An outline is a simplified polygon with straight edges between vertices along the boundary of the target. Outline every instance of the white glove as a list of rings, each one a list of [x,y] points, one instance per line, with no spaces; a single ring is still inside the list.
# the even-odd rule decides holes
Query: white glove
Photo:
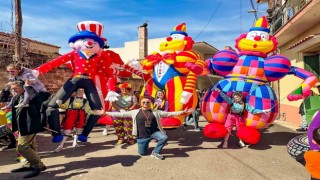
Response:
[[[118,96],[121,96],[119,94],[113,91],[109,91],[105,99],[105,101],[108,101],[113,102],[118,100]]]
[[[5,106],[5,107],[0,108],[0,110],[4,110],[8,107]]]
[[[182,104],[186,104],[189,100],[193,94],[189,92],[185,91],[183,91],[181,95],[181,97],[180,101]]]
[[[130,58],[132,59],[129,59],[128,65],[133,68],[137,70],[142,71],[142,67],[139,61],[138,61],[134,58]]]
[[[59,106],[60,105],[62,104],[62,100],[58,100],[60,99],[56,100],[56,102]]]
[[[32,69],[32,74],[36,77],[40,76],[39,75],[39,71],[34,69],[33,71]]]
[[[120,112],[126,112],[126,110],[122,109],[120,109]]]

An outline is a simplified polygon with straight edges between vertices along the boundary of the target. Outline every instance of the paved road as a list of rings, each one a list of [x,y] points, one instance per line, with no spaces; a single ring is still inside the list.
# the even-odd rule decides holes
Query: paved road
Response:
[[[202,132],[186,131],[181,127],[177,129],[168,131],[169,142],[162,152],[166,159],[162,161],[153,158],[149,156],[140,157],[137,153],[137,145],[130,146],[126,145],[118,146],[114,146],[117,137],[113,134],[106,136],[102,136],[102,127],[96,127],[90,136],[89,143],[82,144],[83,146],[76,148],[69,147],[58,153],[52,153],[52,150],[58,145],[50,143],[50,135],[45,133],[39,134],[37,139],[39,151],[43,161],[48,169],[44,173],[33,179],[43,179],[47,178],[64,179],[95,179],[140,180],[145,179],[166,180],[170,179],[179,180],[191,180],[196,179],[207,180],[211,179],[224,180],[305,180],[310,178],[302,165],[298,164],[286,151],[286,145],[289,140],[299,134],[294,131],[276,123],[263,131],[260,143],[241,149],[237,146],[235,137],[231,137],[231,149],[220,149],[221,140],[217,140],[209,139],[203,136]],[[10,174],[10,169],[21,167],[21,163],[14,162],[15,152],[13,151],[0,151],[0,179],[20,179],[27,173],[20,173]],[[202,118],[199,125],[203,126],[207,124]],[[72,142],[71,138],[65,146],[71,146]],[[154,147],[155,143],[151,143],[149,146]]]

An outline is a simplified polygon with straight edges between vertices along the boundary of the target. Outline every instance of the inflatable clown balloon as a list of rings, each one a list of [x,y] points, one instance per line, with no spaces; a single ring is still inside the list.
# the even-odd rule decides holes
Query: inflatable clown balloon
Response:
[[[193,39],[186,33],[186,24],[182,23],[174,28],[169,37],[166,38],[166,41],[161,43],[159,49],[161,53],[154,53],[146,57],[146,59],[141,62],[142,68],[152,75],[152,78],[147,81],[145,91],[154,98],[155,94],[158,90],[165,90],[166,96],[169,106],[169,111],[178,111],[187,108],[195,108],[198,100],[195,90],[197,76],[208,74],[207,66],[205,62],[201,60],[198,54],[191,50],[194,43]],[[162,120],[162,124],[164,128],[175,128],[181,125],[184,116],[174,116],[176,117],[164,118]]]
[[[117,100],[117,95],[114,91],[115,87],[114,75],[119,73],[114,71],[114,68],[124,64],[117,54],[111,51],[103,51],[104,43],[106,39],[102,37],[103,29],[103,25],[96,21],[85,21],[78,23],[77,28],[79,32],[69,38],[69,45],[74,50],[44,64],[37,68],[36,69],[41,75],[59,66],[69,62],[69,66],[72,70],[73,73],[71,78],[66,82],[49,102],[47,111],[48,121],[51,129],[55,131],[53,134],[53,142],[59,142],[63,139],[60,131],[59,114],[57,100],[64,102],[68,99],[77,88],[81,87],[85,89],[85,94],[92,110],[101,110],[102,104],[96,85],[98,84],[102,89],[104,97],[107,96],[110,100],[114,101]],[[89,134],[99,118],[99,115],[90,115],[82,133],[78,138],[81,141],[86,142]],[[104,83],[104,88],[100,85]],[[108,78],[110,81],[106,82]],[[108,90],[108,96],[106,93]]]
[[[247,103],[258,110],[266,110],[271,109],[271,113],[264,113],[254,114],[244,110],[243,115],[246,120],[246,125],[238,130],[237,136],[244,141],[250,144],[255,144],[259,142],[260,138],[260,133],[256,130],[264,128],[274,121],[278,114],[278,101],[275,93],[269,85],[269,82],[279,80],[288,74],[292,74],[304,80],[297,90],[293,91],[288,97],[289,101],[303,98],[310,95],[310,89],[317,82],[317,78],[311,73],[300,68],[291,66],[290,59],[278,54],[267,57],[268,54],[276,50],[278,44],[275,37],[269,35],[268,23],[264,16],[256,21],[255,26],[251,28],[247,34],[240,35],[236,40],[235,46],[239,51],[239,55],[237,52],[229,50],[221,50],[213,57],[207,60],[209,64],[209,70],[213,69],[219,74],[226,77],[219,81],[205,93],[201,107],[202,113],[209,123],[204,130],[204,135],[213,138],[220,138],[226,135],[226,131],[224,125],[227,116],[230,110],[230,106],[221,96],[219,92],[214,90],[217,88],[230,98],[233,92],[237,91],[241,92]]]

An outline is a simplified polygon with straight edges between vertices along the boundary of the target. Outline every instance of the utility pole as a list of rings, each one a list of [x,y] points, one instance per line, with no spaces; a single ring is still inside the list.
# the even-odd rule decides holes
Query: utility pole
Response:
[[[23,22],[22,18],[21,5],[21,1],[19,0],[15,0],[15,43],[14,52],[13,63],[16,64],[20,62],[22,62],[22,41],[21,43],[22,35],[22,22]]]
[[[252,0],[250,0],[251,5],[253,10],[255,10],[253,12],[255,16],[256,21],[258,18],[257,14],[257,10],[255,8]]]

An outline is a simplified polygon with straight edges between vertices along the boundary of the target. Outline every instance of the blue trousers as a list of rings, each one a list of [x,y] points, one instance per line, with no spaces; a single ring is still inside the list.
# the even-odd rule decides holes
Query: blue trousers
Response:
[[[149,149],[149,144],[152,139],[156,139],[158,142],[156,146],[153,151],[153,153],[159,153],[166,144],[168,139],[167,135],[160,131],[157,131],[150,136],[152,137],[144,138],[139,138],[137,139],[138,147],[138,153],[141,155],[146,155],[147,153],[148,147]]]

